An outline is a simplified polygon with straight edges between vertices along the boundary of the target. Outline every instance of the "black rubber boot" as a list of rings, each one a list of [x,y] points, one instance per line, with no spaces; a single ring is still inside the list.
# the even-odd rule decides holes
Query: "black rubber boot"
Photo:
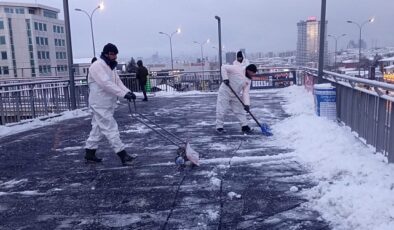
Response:
[[[246,126],[242,126],[242,131],[244,134],[248,134],[248,135],[253,133],[253,129],[251,129],[247,124]]]
[[[96,153],[96,149],[85,149],[86,151],[85,155],[84,159],[85,158],[87,162],[98,163],[102,162],[102,159],[101,158],[97,158],[95,154]]]
[[[127,154],[128,153],[124,150],[121,150],[123,151],[117,153],[117,154],[120,158],[123,165],[127,166],[131,165],[131,164],[134,159],[134,158]]]

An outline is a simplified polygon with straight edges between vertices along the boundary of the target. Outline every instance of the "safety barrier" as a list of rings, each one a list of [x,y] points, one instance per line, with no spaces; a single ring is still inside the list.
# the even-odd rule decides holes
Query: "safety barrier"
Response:
[[[353,77],[328,71],[324,71],[323,79],[333,84],[336,88],[336,102],[337,120],[350,127],[356,133],[360,139],[364,140],[368,144],[375,147],[377,151],[387,156],[389,162],[394,163],[394,110],[393,106],[394,98],[394,85],[367,79]],[[313,84],[317,82],[317,69],[301,68],[298,75],[303,84],[309,89]]]

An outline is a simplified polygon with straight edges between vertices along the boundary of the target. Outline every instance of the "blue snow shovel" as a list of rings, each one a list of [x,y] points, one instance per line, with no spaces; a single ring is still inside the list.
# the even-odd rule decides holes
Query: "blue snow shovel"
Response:
[[[263,135],[268,136],[272,136],[273,134],[271,129],[268,124],[264,123],[260,124],[258,120],[255,117],[250,111],[246,111],[249,113],[256,123],[261,129]],[[233,89],[230,85],[227,85],[233,93],[243,106],[244,108],[245,106],[245,105],[241,99]]]

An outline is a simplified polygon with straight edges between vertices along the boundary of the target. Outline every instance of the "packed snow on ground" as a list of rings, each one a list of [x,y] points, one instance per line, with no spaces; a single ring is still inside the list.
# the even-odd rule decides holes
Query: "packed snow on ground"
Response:
[[[318,185],[308,191],[300,191],[310,199],[307,205],[321,212],[322,216],[329,221],[334,229],[350,229],[367,230],[374,229],[385,230],[394,229],[394,165],[387,163],[387,158],[379,154],[375,154],[373,148],[365,146],[348,128],[340,125],[336,122],[316,116],[314,112],[314,106],[313,95],[302,87],[294,86],[281,90],[280,94],[289,101],[283,105],[287,113],[293,115],[273,126],[274,134],[279,145],[286,145],[294,149],[296,154],[300,159],[311,171]]]
[[[273,125],[274,138],[272,139],[273,145],[284,146],[294,149],[294,153],[305,166],[310,169],[312,175],[318,184],[312,189],[298,191],[309,199],[306,205],[319,211],[326,220],[330,222],[333,229],[355,229],[362,230],[366,229],[392,230],[394,225],[394,165],[387,163],[386,157],[374,153],[374,149],[366,146],[359,140],[355,136],[348,127],[342,126],[337,123],[315,115],[313,97],[311,93],[298,86],[293,86],[275,91],[288,101],[282,105],[287,113],[291,116]],[[38,119],[11,126],[0,126],[0,137],[51,124],[62,120],[90,115],[87,111],[77,110],[62,113],[61,116],[42,120]],[[204,93],[194,91],[185,93],[169,92],[158,92],[155,96],[177,97],[182,96],[199,96]],[[229,158],[218,158],[216,159],[205,160],[205,163],[216,163],[225,168],[228,167]],[[220,179],[211,174],[210,183],[214,186],[220,186]],[[258,96],[260,92],[253,91],[251,96]],[[241,158],[235,158],[231,161],[246,160]],[[297,192],[293,187],[292,192]]]

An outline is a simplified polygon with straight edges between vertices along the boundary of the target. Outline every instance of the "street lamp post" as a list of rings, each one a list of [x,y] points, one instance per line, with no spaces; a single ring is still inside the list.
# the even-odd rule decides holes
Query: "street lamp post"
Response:
[[[361,24],[357,23],[353,21],[348,20],[347,23],[356,24],[354,25],[358,26],[359,30],[359,55],[358,66],[358,70],[359,74],[358,72],[359,77],[361,77],[360,73],[361,65],[361,39],[362,29],[364,25],[368,23],[372,23],[374,20],[374,19],[372,16],[371,18]]]
[[[202,73],[204,77],[204,64],[205,66],[203,51],[203,46],[211,41],[208,39],[204,42],[200,42],[202,43],[195,41],[193,42],[195,43],[199,45],[200,45],[201,51],[201,57],[202,69]]]
[[[219,48],[218,53],[219,51],[219,70],[221,74],[222,58],[222,52],[221,31],[221,18],[219,16],[215,16],[216,21],[217,19],[218,25],[218,38]]]
[[[92,10],[91,14],[90,15],[87,11],[77,8],[74,10],[85,13],[88,17],[90,21],[91,32],[93,48],[93,57],[96,57],[95,49],[95,45],[93,29],[93,15],[95,11],[99,9],[103,9],[104,7],[103,3],[100,3],[97,7]]]
[[[346,36],[346,34],[343,34],[339,36],[329,35],[328,36],[328,37],[332,37],[335,41],[335,46],[334,61],[334,69],[337,65],[337,60],[336,62],[337,58],[337,43],[340,38]]]
[[[165,35],[169,38],[170,44],[171,62],[171,69],[173,72],[173,57],[172,42],[172,37],[174,34],[178,34],[181,33],[181,29],[179,27],[178,29],[170,34],[165,33],[163,32],[159,32],[159,34],[161,34]]]

